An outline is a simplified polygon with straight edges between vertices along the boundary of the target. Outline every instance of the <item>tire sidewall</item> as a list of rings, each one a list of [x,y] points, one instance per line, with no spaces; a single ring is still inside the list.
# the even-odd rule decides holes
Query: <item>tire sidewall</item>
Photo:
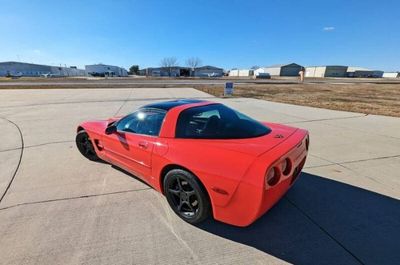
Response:
[[[94,156],[89,156],[84,153],[84,151],[80,145],[80,140],[85,137],[89,138],[90,141],[92,145],[95,152],[96,152],[94,145],[94,144],[90,138],[88,134],[85,130],[82,130],[78,132],[75,139],[76,145],[79,151],[83,156],[92,161],[98,161],[99,159],[99,158],[96,153]]]
[[[167,201],[174,212],[181,218],[185,221],[192,224],[197,224],[205,220],[210,214],[210,204],[208,196],[201,184],[199,180],[194,175],[187,171],[179,169],[175,169],[168,172],[165,177],[163,183],[164,193],[166,197]],[[170,183],[177,175],[181,178],[187,180],[194,190],[196,194],[199,201],[199,210],[194,218],[189,218],[181,214],[176,208],[173,202],[172,195],[168,192],[168,188]]]

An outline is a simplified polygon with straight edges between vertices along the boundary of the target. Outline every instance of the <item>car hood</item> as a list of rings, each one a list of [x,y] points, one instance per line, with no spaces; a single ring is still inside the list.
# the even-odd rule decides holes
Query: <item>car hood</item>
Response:
[[[95,120],[89,121],[82,123],[82,126],[87,130],[92,131],[97,133],[102,134],[106,131],[105,130],[109,124],[116,121],[120,119],[122,117],[114,117],[106,120]]]

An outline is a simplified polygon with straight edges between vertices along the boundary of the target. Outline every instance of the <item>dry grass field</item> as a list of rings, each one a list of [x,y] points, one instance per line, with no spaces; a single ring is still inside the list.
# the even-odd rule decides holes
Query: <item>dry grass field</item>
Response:
[[[234,97],[246,97],[262,99],[279,102],[330,109],[364,113],[369,114],[375,114],[400,117],[400,84],[370,83],[305,83],[303,84],[270,84],[236,85],[234,91]],[[207,93],[218,96],[223,96],[223,88],[218,86],[208,86],[197,86],[196,88]]]
[[[249,80],[240,79],[231,81],[236,82],[233,97],[247,97],[292,104],[363,113],[400,117],[400,80],[372,79],[324,79],[308,80],[304,83],[298,83],[297,79]],[[160,87],[164,88],[177,87],[192,87],[216,96],[223,96],[224,83],[229,80],[221,79],[186,79],[180,78],[176,79],[168,78],[113,78],[109,79],[99,78],[25,78],[17,79],[0,78],[0,89],[41,89],[80,88],[143,88]]]

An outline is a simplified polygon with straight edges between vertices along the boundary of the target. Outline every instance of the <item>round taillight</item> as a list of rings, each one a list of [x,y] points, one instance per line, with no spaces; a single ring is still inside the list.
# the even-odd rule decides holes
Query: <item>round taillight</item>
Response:
[[[290,174],[291,170],[291,162],[287,157],[283,162],[282,160],[281,166],[281,170],[282,174],[286,176]]]
[[[279,171],[276,167],[272,167],[272,168],[268,170],[267,174],[265,175],[265,179],[266,185],[273,186],[277,184],[280,178]]]

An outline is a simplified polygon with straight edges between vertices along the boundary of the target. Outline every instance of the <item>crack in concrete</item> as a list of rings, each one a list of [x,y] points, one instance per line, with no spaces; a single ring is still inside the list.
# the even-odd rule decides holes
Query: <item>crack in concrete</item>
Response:
[[[298,206],[285,195],[285,196],[282,198],[286,200],[294,207],[304,216],[312,223],[317,227],[326,235],[342,248],[345,251],[350,255],[359,263],[364,265],[365,263],[350,250],[343,244],[331,234],[315,220],[302,209]]]
[[[132,88],[128,96],[121,105],[114,115],[115,117],[123,107],[127,103],[133,92],[134,88]]]
[[[1,196],[0,199],[0,205],[3,200],[11,186],[16,176],[21,164],[24,150],[24,141],[22,132],[20,128],[17,124],[10,120],[6,118],[2,117],[0,117],[1,119],[5,120],[14,125],[17,129],[19,133],[21,142],[21,146],[20,151],[21,149],[20,155],[17,166],[5,190]]]
[[[52,144],[68,143],[72,143],[75,141],[70,140],[66,140],[64,141],[60,141],[48,142],[34,145],[24,146],[24,150],[26,149],[33,148],[41,146],[51,145]],[[0,150],[0,153],[5,152],[19,150],[22,148],[20,147],[16,148],[12,148],[8,149]]]
[[[120,191],[105,193],[95,194],[83,195],[79,196],[62,198],[38,201],[21,203],[1,208],[0,207],[0,211],[9,209],[21,206],[31,205],[38,204],[49,203],[53,202],[64,201],[80,199],[95,197],[112,195],[119,194],[135,192],[148,190],[153,189],[149,187],[147,188],[137,189]]]

